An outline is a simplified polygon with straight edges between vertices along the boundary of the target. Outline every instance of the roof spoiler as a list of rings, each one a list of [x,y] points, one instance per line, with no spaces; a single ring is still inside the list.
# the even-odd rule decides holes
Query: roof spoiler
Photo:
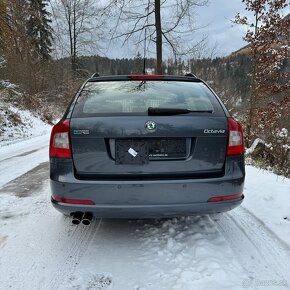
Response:
[[[196,75],[195,75],[192,73],[187,73],[183,76],[190,77],[197,78]]]
[[[90,77],[93,78],[101,76],[98,74],[100,73],[95,73]]]

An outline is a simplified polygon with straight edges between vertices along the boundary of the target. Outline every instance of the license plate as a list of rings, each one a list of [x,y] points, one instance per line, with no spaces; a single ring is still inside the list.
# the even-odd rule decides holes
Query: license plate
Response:
[[[116,164],[147,164],[151,160],[181,159],[186,157],[187,153],[186,146],[186,138],[148,138],[146,139],[115,139],[115,160]]]

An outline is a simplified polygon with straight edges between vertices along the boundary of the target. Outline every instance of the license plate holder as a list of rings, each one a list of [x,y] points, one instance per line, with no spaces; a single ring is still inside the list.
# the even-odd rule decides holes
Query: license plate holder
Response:
[[[144,140],[128,140],[116,139],[115,148],[115,163],[119,165],[132,164],[141,165],[150,163],[149,162],[149,152],[148,143]]]

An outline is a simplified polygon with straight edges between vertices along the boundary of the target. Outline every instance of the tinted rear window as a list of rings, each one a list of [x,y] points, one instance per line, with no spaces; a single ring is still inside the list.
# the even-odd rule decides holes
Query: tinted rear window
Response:
[[[73,117],[86,116],[92,116],[102,114],[114,115],[118,114],[146,114],[149,107],[160,108],[175,108],[192,110],[197,111],[211,111],[215,112],[221,110],[220,106],[216,98],[208,88],[203,83],[199,82],[171,81],[99,81],[95,82],[88,82],[83,89],[79,96],[73,112]]]

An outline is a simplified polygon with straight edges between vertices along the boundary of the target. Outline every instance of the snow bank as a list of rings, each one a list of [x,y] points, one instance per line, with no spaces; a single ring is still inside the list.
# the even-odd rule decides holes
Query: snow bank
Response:
[[[33,137],[44,135],[50,132],[51,126],[46,123],[40,119],[40,117],[35,115],[31,112],[27,110],[23,110],[18,108],[14,106],[1,103],[0,106],[0,121],[1,125],[0,130],[0,148],[7,145],[27,139]]]

